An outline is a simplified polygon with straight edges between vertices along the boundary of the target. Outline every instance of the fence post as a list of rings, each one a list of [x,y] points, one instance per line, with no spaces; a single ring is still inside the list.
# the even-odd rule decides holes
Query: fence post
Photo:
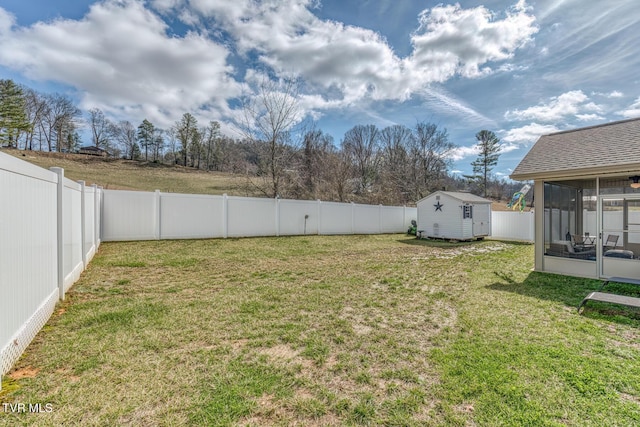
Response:
[[[156,224],[156,229],[155,233],[156,235],[156,239],[159,240],[161,239],[161,197],[160,190],[156,188],[155,193],[155,202],[156,210],[155,214]]]
[[[223,239],[228,237],[228,196],[225,192],[223,195],[222,214]]]
[[[321,203],[322,203],[320,199],[317,199],[317,224],[318,229],[317,234],[319,235],[323,234],[321,232]]]
[[[276,196],[275,211],[275,225],[276,237],[279,237],[280,233],[280,200],[279,196]]]
[[[85,210],[86,197],[85,193],[86,189],[86,183],[82,180],[77,181],[81,187],[80,192],[81,190],[81,239],[82,257],[83,269],[87,269],[87,256],[86,237],[86,233],[85,229],[86,225],[86,208]]]
[[[355,234],[355,206],[354,202],[351,202],[351,234]]]
[[[99,208],[99,199],[98,188],[96,184],[92,184],[94,191],[94,211],[93,234],[94,232],[93,241],[95,252],[97,252],[98,248],[99,221],[99,217],[100,213]]]
[[[60,300],[64,300],[65,296],[64,283],[64,221],[65,216],[63,199],[64,189],[64,169],[59,167],[51,167],[50,170],[58,175],[57,189],[57,271],[57,280]]]
[[[406,205],[403,205],[403,222],[402,226],[403,228],[407,227],[406,209]]]
[[[103,234],[103,225],[104,215],[103,216],[104,209],[104,199],[103,201],[104,193],[103,188],[102,186],[98,186],[99,191],[100,195],[99,204],[99,222],[100,226],[98,227],[97,228],[98,237],[96,243],[97,246],[101,241]]]
[[[383,223],[382,216],[382,212],[383,208],[381,203],[379,206],[378,212],[379,214],[379,234],[382,234],[382,221]]]

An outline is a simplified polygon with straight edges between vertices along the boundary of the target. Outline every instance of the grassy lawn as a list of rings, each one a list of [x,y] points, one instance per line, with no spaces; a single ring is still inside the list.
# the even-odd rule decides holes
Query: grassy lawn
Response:
[[[613,306],[590,304],[583,316],[576,314],[577,304],[601,282],[532,272],[533,246],[490,241],[455,244],[414,240],[402,235],[374,236],[322,236],[217,240],[104,243],[93,262],[3,384],[2,403],[51,403],[53,412],[34,414],[0,413],[0,425],[305,425],[461,425],[513,425],[628,426],[640,424],[640,313]]]

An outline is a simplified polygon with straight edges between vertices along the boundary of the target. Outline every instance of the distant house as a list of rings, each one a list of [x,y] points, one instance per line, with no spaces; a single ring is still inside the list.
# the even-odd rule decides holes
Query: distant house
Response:
[[[108,157],[109,153],[105,150],[95,146],[90,146],[86,147],[80,147],[78,153],[81,154],[92,155],[97,156]]]
[[[603,278],[621,276],[640,279],[640,149],[640,118],[636,118],[541,136],[510,176],[515,180],[534,180],[535,212],[535,270],[593,278]]]
[[[417,202],[417,229],[422,232],[423,237],[430,237],[459,240],[468,240],[479,239],[491,235],[491,201],[469,193],[457,192],[437,191]]]

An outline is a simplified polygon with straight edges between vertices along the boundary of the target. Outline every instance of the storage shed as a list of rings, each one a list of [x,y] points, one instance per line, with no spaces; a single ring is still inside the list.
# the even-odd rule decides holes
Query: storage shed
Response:
[[[459,240],[467,240],[480,239],[491,235],[491,201],[469,193],[457,192],[438,191],[433,193],[417,202],[417,230],[421,232],[422,237],[428,237]]]

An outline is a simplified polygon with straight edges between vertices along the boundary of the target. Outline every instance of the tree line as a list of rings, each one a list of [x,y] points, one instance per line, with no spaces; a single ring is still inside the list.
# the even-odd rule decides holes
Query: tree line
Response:
[[[211,121],[203,125],[190,113],[186,113],[167,129],[162,129],[146,119],[136,125],[127,120],[115,122],[107,118],[102,110],[94,108],[84,114],[67,95],[43,94],[9,80],[0,80],[0,146],[20,149],[56,152],[77,152],[81,145],[80,130],[85,129],[91,140],[88,144],[106,150],[112,157],[176,165],[202,170],[226,172],[245,175],[248,186],[268,197],[315,199],[391,204],[411,204],[433,192],[444,188],[456,191],[465,190],[489,197],[508,199],[520,186],[493,177],[490,173],[499,156],[499,141],[492,132],[484,130],[477,134],[479,157],[472,163],[474,175],[458,176],[450,173],[452,155],[457,146],[450,140],[446,130],[427,122],[418,122],[412,127],[397,125],[380,128],[374,125],[355,125],[337,142],[313,123],[301,118],[297,82],[293,80],[271,81],[266,79],[257,87],[253,96],[242,99],[243,118],[238,125],[241,137],[232,138],[221,133],[219,121]]]

